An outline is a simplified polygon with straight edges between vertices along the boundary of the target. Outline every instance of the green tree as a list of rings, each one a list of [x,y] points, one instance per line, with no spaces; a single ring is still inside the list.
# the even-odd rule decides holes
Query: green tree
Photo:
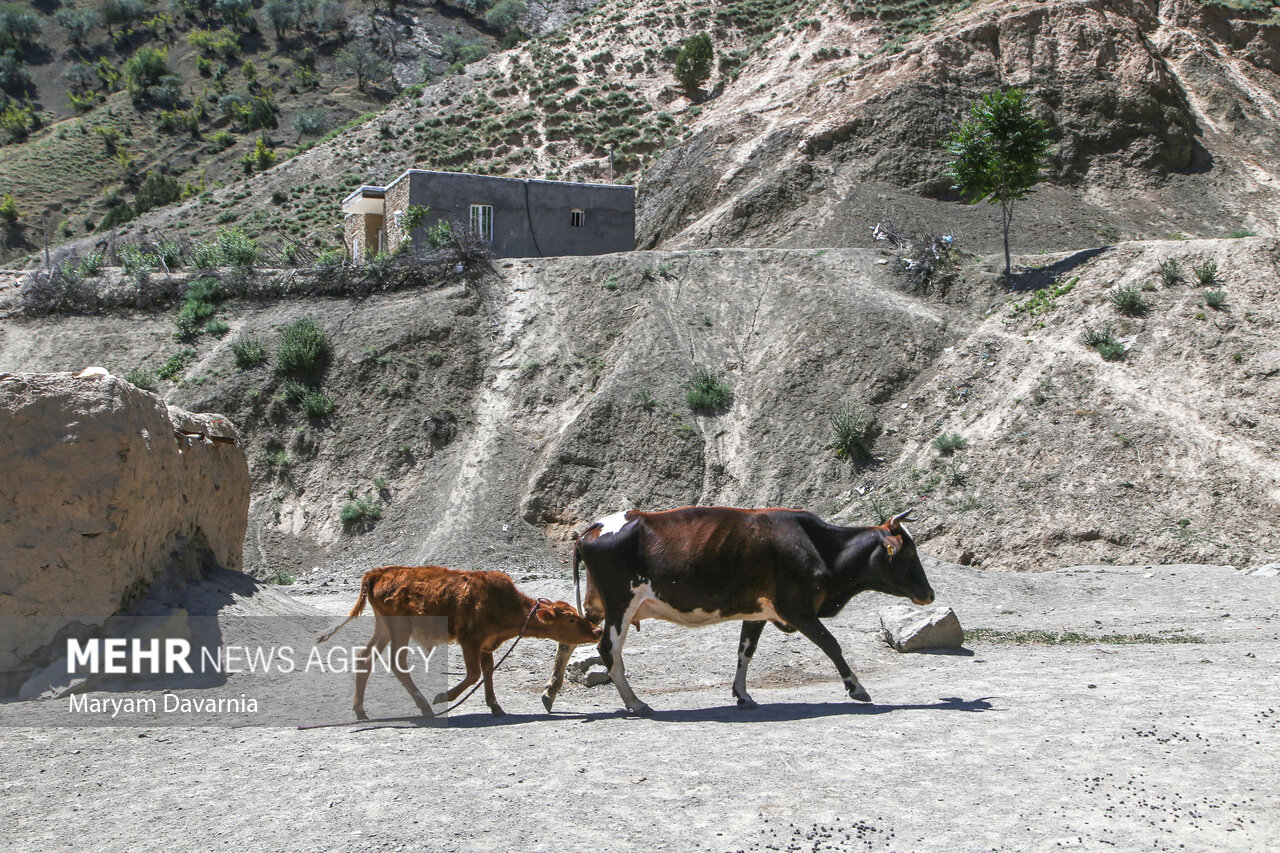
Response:
[[[157,172],[149,171],[135,198],[134,209],[136,215],[140,215],[145,212],[174,202],[180,199],[182,192],[181,186],[176,178],[164,175]]]
[[[16,198],[11,194],[5,194],[0,200],[0,218],[7,224],[12,225],[16,222],[20,215],[17,206]]]
[[[340,70],[355,74],[357,79],[357,88],[364,93],[369,82],[380,83],[390,77],[392,70],[391,63],[379,55],[373,47],[363,40],[358,40],[338,51],[335,55],[335,66]]]
[[[710,36],[705,33],[698,33],[688,38],[682,45],[675,61],[674,74],[681,86],[691,97],[709,77],[714,53]]]
[[[299,141],[303,135],[320,136],[330,129],[333,123],[330,110],[324,107],[318,107],[301,110],[293,122],[293,128],[299,133]]]
[[[24,44],[34,44],[41,29],[40,17],[24,4],[8,2],[0,4],[0,31],[8,35],[15,43]]]
[[[148,9],[146,0],[104,0],[100,7],[100,15],[109,35],[114,35],[114,27],[119,26],[128,29],[130,25],[146,16]]]
[[[524,0],[499,0],[493,6],[484,13],[484,18],[487,23],[501,30],[504,34],[518,32],[520,22],[527,13],[527,6]]]
[[[134,98],[140,100],[149,96],[149,90],[160,85],[163,78],[171,75],[171,71],[167,63],[167,50],[163,48],[141,47],[124,63],[123,70],[127,89]]]
[[[58,9],[54,16],[54,20],[67,31],[67,38],[76,48],[84,47],[92,30],[100,21],[96,10],[82,10],[70,5],[66,5]]]
[[[275,165],[276,161],[276,156],[272,150],[268,147],[266,139],[260,135],[255,143],[253,155],[255,165],[259,170],[264,171]]]
[[[1009,235],[1015,202],[1026,197],[1037,183],[1050,146],[1049,130],[1046,124],[1033,115],[1024,90],[1014,88],[1004,92],[992,91],[971,105],[969,117],[946,139],[945,146],[952,159],[945,174],[953,180],[953,185],[972,205],[982,201],[1000,205],[1005,259],[1005,277],[1011,274]]]

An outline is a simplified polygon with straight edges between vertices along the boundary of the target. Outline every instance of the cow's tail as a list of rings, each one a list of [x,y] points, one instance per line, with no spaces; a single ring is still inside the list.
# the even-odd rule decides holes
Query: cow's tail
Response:
[[[363,576],[359,597],[345,620],[341,623],[317,638],[317,643],[323,643],[331,638],[349,623],[361,615],[367,602],[372,584],[377,575],[373,572],[368,572]]]
[[[572,559],[572,569],[576,602],[579,614],[584,615],[580,586],[580,572],[579,567],[580,559],[579,538],[576,532],[572,536],[574,543]]]

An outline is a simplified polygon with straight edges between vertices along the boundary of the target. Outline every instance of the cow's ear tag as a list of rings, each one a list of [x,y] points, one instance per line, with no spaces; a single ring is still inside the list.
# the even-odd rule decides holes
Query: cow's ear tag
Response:
[[[884,546],[888,557],[892,559],[901,547],[902,543],[901,537],[895,536],[887,536],[884,540]]]

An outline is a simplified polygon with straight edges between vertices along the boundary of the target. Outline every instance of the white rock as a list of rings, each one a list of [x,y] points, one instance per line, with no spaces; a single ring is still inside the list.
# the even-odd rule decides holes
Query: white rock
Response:
[[[610,678],[596,647],[589,645],[580,645],[574,650],[566,671],[568,680],[590,687],[611,682]]]
[[[1247,576],[1262,577],[1273,577],[1280,576],[1280,563],[1270,563],[1247,570],[1243,573]]]
[[[924,609],[901,605],[881,609],[880,614],[883,640],[900,652],[931,648],[961,648],[965,637],[957,616],[950,607],[936,607]]]

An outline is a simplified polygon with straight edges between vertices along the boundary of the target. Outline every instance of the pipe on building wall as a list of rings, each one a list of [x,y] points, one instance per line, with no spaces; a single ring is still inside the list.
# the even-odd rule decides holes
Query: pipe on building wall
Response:
[[[526,217],[530,232],[534,245],[539,257],[546,257],[540,247],[532,219],[531,214],[531,204],[529,192],[530,184],[530,180],[523,180],[524,188]]]

